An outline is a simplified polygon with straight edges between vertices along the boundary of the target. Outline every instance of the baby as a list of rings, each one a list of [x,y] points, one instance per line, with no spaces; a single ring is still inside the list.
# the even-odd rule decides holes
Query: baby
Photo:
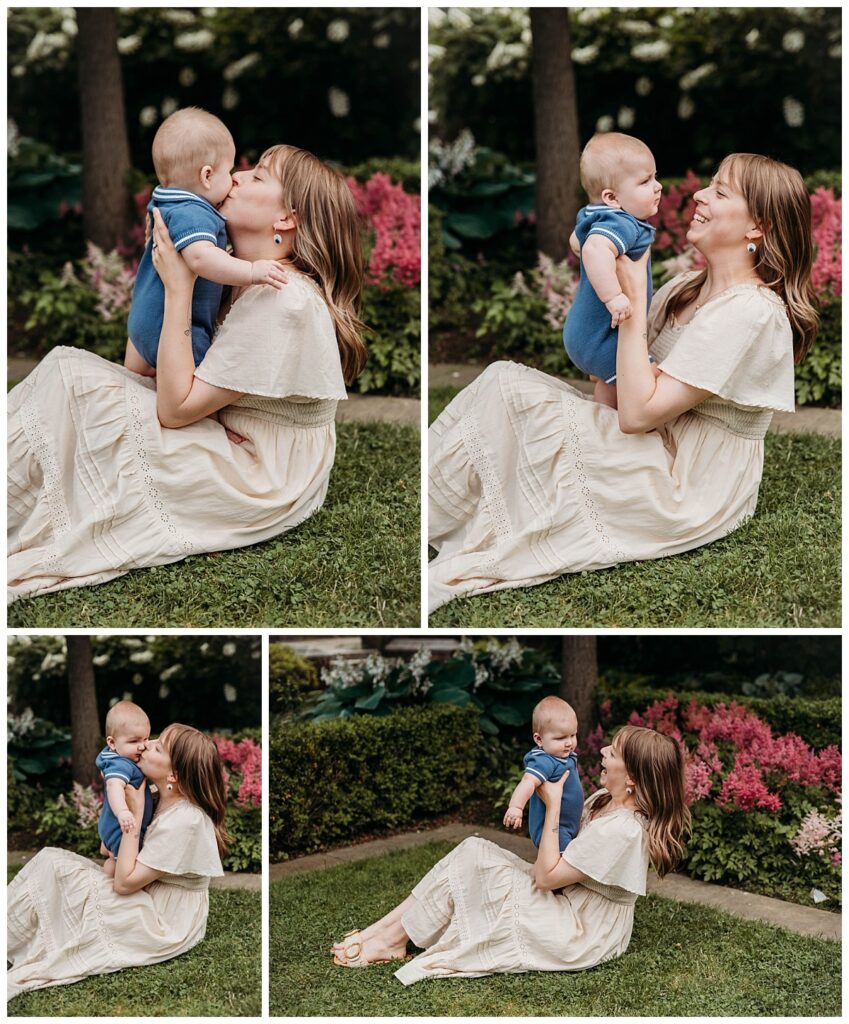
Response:
[[[545,781],[557,781],[565,774],[559,822],[559,845],[561,853],[578,832],[584,800],[575,753],[577,745],[577,719],[573,708],[559,697],[549,696],[540,701],[534,708],[532,720],[533,738],[536,745],[523,759],[524,776],[513,792],[508,809],[503,819],[504,827],[518,829],[522,826],[523,810],[530,798],[528,826],[533,843],[539,847],[545,820],[545,806],[535,791]]]
[[[163,122],[153,139],[152,156],[159,184],[154,190],[147,210],[150,218],[155,207],[160,209],[174,245],[197,276],[192,299],[192,348],[195,365],[199,364],[210,346],[224,285],[242,286],[263,283],[279,288],[287,282],[285,272],[275,260],[248,261],[235,258],[225,251],[227,240],[224,217],[217,210],[233,188],[232,170],[235,160],[235,142],[225,125],[216,117],[199,108],[191,107],[176,111]],[[164,314],[164,286],[152,263],[152,239],[148,240],[137,273],[129,316],[125,367],[137,373],[153,377]]]
[[[125,800],[125,786],[130,785],[138,789],[145,778],[137,763],[151,732],[148,717],[137,704],[123,700],[111,707],[106,717],[105,726],[107,745],[96,758],[96,765],[103,775],[105,786],[105,795],[99,821],[98,831],[102,841],[101,853],[109,856],[103,867],[104,873],[111,877],[115,872],[115,862],[123,833],[134,830],[135,820]],[[150,790],[145,788],[145,806],[139,843],[141,849],[145,832],[153,816],[153,803]]]
[[[594,135],[584,149],[580,160],[581,182],[591,201],[579,211],[576,228],[570,239],[571,248],[581,259],[581,275],[575,298],[564,327],[564,343],[570,359],[580,370],[597,378],[594,395],[596,401],[616,408],[616,355],[619,325],[631,317],[631,304],[621,290],[616,273],[616,259],[623,254],[636,261],[654,241],[655,229],[645,221],[657,212],[662,190],[656,179],[655,161],[649,148],[637,138],[612,132]],[[647,298],[651,300],[652,286],[650,264],[647,270]]]

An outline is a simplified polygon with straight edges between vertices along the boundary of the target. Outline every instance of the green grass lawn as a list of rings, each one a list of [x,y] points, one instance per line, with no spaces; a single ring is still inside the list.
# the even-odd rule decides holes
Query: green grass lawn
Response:
[[[802,434],[769,434],[765,442],[764,473],[756,516],[729,537],[688,553],[661,560],[626,564],[606,570],[567,575],[536,587],[509,590],[450,602],[429,617],[432,627],[650,627],[839,627],[841,622],[840,592],[841,566],[840,490],[841,438]],[[432,420],[457,391],[448,387],[434,389],[428,409]]]
[[[23,993],[7,1005],[8,1016],[261,1016],[261,902],[259,893],[237,890],[211,890],[207,932],[204,941],[184,955],[158,965],[128,969],[111,974],[90,978],[74,984]]]
[[[839,1016],[841,944],[802,937],[764,924],[743,921],[712,909],[649,896],[638,901],[632,943],[623,957],[582,973],[534,973],[473,979],[430,980],[405,988],[392,976],[397,965],[378,965],[358,970],[335,967],[328,952],[331,943],[351,929],[371,922],[399,903],[428,868],[451,848],[451,844],[438,843],[328,870],[298,874],[270,885],[270,1013],[291,1016],[571,1016]]]
[[[339,423],[337,454],[326,502],[316,514],[293,531],[265,543],[235,551],[197,556],[169,566],[138,570],[108,584],[75,589],[15,603],[9,608],[8,625],[15,627],[417,627],[420,623],[420,434],[416,429],[379,423]]]

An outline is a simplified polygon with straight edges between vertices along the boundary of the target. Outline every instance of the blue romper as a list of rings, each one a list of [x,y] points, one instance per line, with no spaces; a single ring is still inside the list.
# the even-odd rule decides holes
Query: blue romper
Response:
[[[107,746],[96,757],[96,767],[103,773],[104,785],[108,779],[115,778],[138,789],[145,777],[136,763],[116,753]],[[100,816],[98,829],[101,840],[113,856],[117,856],[123,832],[105,794]],[[149,787],[145,791],[145,805],[138,849],[142,848],[144,835],[153,815],[153,802]]]
[[[574,365],[584,373],[593,375],[607,383],[615,382],[618,328],[611,328],[611,314],[595,292],[584,270],[581,256],[581,270],[578,288],[564,327],[564,342],[568,356]],[[579,210],[575,231],[582,251],[586,239],[593,234],[601,235],[614,243],[619,254],[637,260],[654,241],[655,228],[647,222],[638,220],[626,211],[601,204],[591,204]],[[647,269],[647,309],[653,297],[650,260]]]
[[[561,853],[578,832],[584,804],[584,796],[579,777],[577,761],[574,753],[565,758],[558,758],[547,753],[539,747],[535,747],[524,756],[523,763],[524,771],[543,781],[558,781],[567,770],[571,773],[564,784],[561,805],[559,827],[559,844]],[[545,805],[535,791],[529,804],[528,826],[530,835],[535,845],[539,847],[545,820]]]
[[[177,252],[196,241],[209,241],[224,251],[227,243],[225,218],[205,199],[185,190],[156,186],[147,209],[150,218],[155,207],[160,210]],[[164,287],[152,261],[152,237],[146,246],[137,272],[128,322],[128,335],[137,351],[151,367],[155,367],[164,314]],[[201,362],[211,343],[217,314],[221,303],[223,285],[198,277],[195,282],[192,301],[192,347],[195,366]]]

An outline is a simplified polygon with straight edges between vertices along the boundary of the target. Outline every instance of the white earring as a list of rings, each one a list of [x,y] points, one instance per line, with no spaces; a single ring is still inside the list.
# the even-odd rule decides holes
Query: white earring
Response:
[[[166,788],[169,792],[173,790],[173,786],[171,783],[167,783]]]
[[[278,232],[274,232],[273,239],[274,243],[278,245],[282,244],[283,238]]]
[[[750,241],[746,247],[748,253],[753,254],[757,251],[757,247],[754,243]]]
[[[629,796],[633,795],[633,789],[630,787],[626,787],[626,794]]]

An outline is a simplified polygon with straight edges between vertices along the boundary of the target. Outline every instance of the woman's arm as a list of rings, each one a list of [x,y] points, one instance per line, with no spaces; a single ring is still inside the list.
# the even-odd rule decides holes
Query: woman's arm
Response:
[[[154,238],[153,263],[163,282],[165,293],[164,315],[157,358],[157,415],[162,426],[177,428],[196,422],[237,400],[242,393],[214,386],[195,378],[191,330],[191,310],[195,276],[174,247],[160,212],[154,209]]]
[[[711,396],[711,392],[684,383],[664,373],[655,374],[648,356],[646,293],[646,269],[649,250],[637,262],[623,256],[616,260],[617,273],[624,292],[631,301],[632,317],[619,326],[617,357],[617,402],[620,429],[625,433],[644,433],[656,428],[695,406]]]
[[[582,881],[588,876],[563,860],[559,846],[559,821],[563,787],[568,773],[564,774],[558,782],[543,782],[537,791],[537,795],[542,799],[546,806],[546,815],[537,858],[534,867],[534,879],[536,887],[542,890],[549,891]]]
[[[117,856],[115,874],[113,880],[113,890],[120,895],[128,895],[135,892],[161,877],[163,873],[138,862],[139,842],[145,802],[144,795],[147,783],[143,782],[137,790],[131,786],[126,787],[125,796],[126,802],[135,819],[135,828],[130,832],[125,832],[122,837]]]

